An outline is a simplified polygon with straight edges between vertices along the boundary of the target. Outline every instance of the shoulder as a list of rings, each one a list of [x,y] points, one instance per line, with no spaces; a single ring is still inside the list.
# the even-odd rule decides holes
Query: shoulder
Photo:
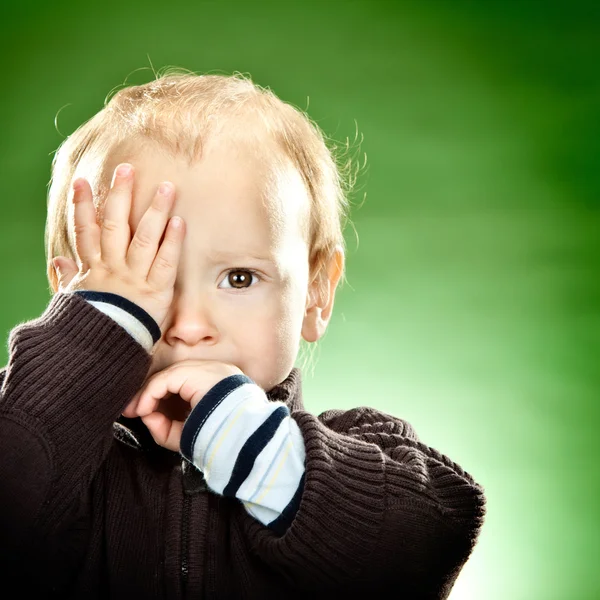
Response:
[[[400,418],[368,406],[359,406],[348,410],[332,409],[322,412],[317,418],[329,428],[340,433],[352,435],[371,433],[387,433],[418,440],[417,434],[410,423]]]

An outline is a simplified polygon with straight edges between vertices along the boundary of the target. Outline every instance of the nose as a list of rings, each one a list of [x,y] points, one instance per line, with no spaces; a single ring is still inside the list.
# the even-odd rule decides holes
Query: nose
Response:
[[[190,346],[201,345],[215,345],[220,337],[213,318],[208,298],[204,297],[180,294],[174,297],[167,323],[168,323],[164,336],[166,342],[171,345],[182,343]]]

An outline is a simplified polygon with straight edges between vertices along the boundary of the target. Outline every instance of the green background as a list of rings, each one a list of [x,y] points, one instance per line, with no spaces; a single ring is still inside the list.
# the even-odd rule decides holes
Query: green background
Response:
[[[0,329],[5,340],[15,324],[39,316],[49,301],[43,242],[47,186],[53,152],[65,136],[100,109],[114,86],[151,81],[152,70],[171,65],[196,71],[230,74],[238,70],[309,113],[330,136],[342,141],[349,137],[355,160],[369,159],[357,182],[352,219],[358,235],[348,228],[348,284],[338,292],[334,317],[319,350],[313,376],[305,374],[305,403],[311,412],[368,404],[411,421],[424,441],[454,459],[486,487],[489,513],[478,544],[453,589],[451,600],[588,600],[600,598],[599,436],[600,346],[600,14],[596,2],[450,1],[425,2],[224,2],[64,3],[4,2],[0,11],[0,41],[4,81],[0,104],[0,167],[2,174],[0,249],[2,291]],[[4,343],[1,364],[8,360]]]

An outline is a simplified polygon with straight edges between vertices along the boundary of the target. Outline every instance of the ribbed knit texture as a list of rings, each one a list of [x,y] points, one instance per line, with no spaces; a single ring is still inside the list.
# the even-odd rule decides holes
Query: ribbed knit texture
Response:
[[[59,294],[54,296],[46,312],[39,318],[14,329],[9,336],[9,356],[19,359],[10,361],[2,389],[2,412],[14,411],[28,422],[51,448],[48,467],[56,475],[47,497],[51,500],[42,514],[38,526],[50,530],[60,522],[89,485],[110,447],[113,423],[146,376],[151,359],[130,336],[123,335],[120,327],[98,311],[90,309],[86,301],[66,295]]]
[[[287,379],[267,394],[269,399],[283,401],[300,428],[306,445],[305,480],[299,510],[284,535],[278,535],[248,514],[239,501],[214,494],[203,485],[201,476],[179,455],[155,445],[140,419],[127,419],[119,415],[146,378],[151,356],[121,327],[78,295],[56,295],[40,318],[15,327],[9,337],[9,364],[0,374],[0,565],[4,585],[15,584],[44,598],[305,598],[371,595],[388,591],[403,599],[445,599],[476,542],[485,512],[484,492],[468,473],[436,450],[420,442],[409,423],[371,408],[359,407],[348,411],[330,410],[316,417],[303,408],[299,370],[293,369]]]

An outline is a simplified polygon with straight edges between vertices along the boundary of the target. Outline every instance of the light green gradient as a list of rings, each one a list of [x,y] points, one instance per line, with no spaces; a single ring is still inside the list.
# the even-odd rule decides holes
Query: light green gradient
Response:
[[[4,67],[5,93],[0,99],[0,152],[4,186],[0,227],[3,293],[0,327],[5,336],[17,323],[40,315],[48,301],[43,242],[46,185],[53,151],[63,139],[54,130],[54,117],[60,109],[59,128],[66,135],[101,108],[106,94],[138,67],[175,65],[202,72],[246,72],[286,100],[304,109],[334,138],[354,140],[356,121],[364,142],[351,148],[358,161],[366,151],[369,167],[360,176],[353,202],[365,204],[352,213],[360,244],[348,229],[348,284],[339,291],[331,326],[319,349],[314,375],[305,374],[305,400],[310,411],[369,405],[411,421],[424,441],[451,457],[487,488],[488,516],[478,545],[451,593],[451,600],[590,600],[600,598],[598,491],[600,356],[600,12],[593,2],[381,2],[356,2],[203,2],[182,6],[149,1],[141,8],[109,2],[101,10],[73,3],[2,6],[0,47],[13,61]],[[130,83],[148,82],[150,70],[132,74]]]

